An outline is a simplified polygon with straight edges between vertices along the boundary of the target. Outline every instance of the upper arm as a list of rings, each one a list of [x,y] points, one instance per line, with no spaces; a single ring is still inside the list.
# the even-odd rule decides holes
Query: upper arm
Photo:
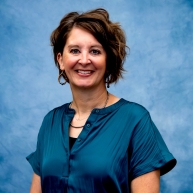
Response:
[[[156,170],[151,172],[150,172],[140,176],[136,178],[131,181],[131,193],[159,193],[160,189],[160,170]]]
[[[42,193],[41,186],[41,180],[39,175],[38,177],[38,175],[34,173],[32,181],[31,190],[30,188],[30,193]]]
[[[176,161],[172,155],[169,151],[164,141],[157,128],[153,122],[149,114],[150,113],[147,113],[138,121],[133,131],[129,145],[128,151],[129,159],[129,175],[131,180],[148,173],[157,169],[160,169],[162,175],[166,173],[172,169],[175,165]]]

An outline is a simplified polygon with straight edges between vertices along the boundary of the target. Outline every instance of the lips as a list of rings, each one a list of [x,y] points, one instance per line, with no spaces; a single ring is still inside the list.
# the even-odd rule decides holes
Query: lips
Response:
[[[92,73],[94,71],[88,70],[78,70],[76,71],[80,74],[88,75]]]

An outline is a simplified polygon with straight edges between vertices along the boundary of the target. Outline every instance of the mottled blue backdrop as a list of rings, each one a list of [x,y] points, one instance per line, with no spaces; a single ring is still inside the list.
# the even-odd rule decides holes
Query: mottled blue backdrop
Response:
[[[55,66],[49,40],[50,33],[58,24],[63,15],[70,11],[84,11],[99,7],[106,8],[109,12],[112,20],[121,22],[127,36],[127,43],[131,49],[125,64],[127,71],[123,79],[116,86],[111,86],[110,91],[118,96],[141,104],[149,110],[155,123],[159,129],[170,150],[178,160],[177,166],[168,174],[161,178],[161,193],[189,193],[193,192],[193,95],[193,0],[132,0],[113,0],[109,1],[99,0],[82,1],[74,0],[30,0],[0,0],[0,193],[24,193],[29,191],[32,173],[32,169],[25,159],[28,154],[35,150],[37,133],[44,115],[53,108],[71,100],[69,86],[60,86],[57,81],[58,72]]]

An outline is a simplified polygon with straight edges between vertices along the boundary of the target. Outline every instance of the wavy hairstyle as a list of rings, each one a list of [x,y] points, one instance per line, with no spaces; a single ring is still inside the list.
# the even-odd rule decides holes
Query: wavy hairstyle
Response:
[[[75,27],[81,28],[86,30],[92,34],[103,47],[107,54],[105,80],[108,79],[108,84],[115,83],[120,79],[118,78],[123,78],[122,72],[123,74],[124,70],[123,65],[126,55],[126,47],[127,49],[125,34],[121,28],[119,23],[114,23],[110,21],[108,12],[105,9],[100,8],[93,10],[79,14],[78,12],[71,12],[64,16],[60,22],[59,26],[53,31],[50,38],[51,46],[53,47],[53,51],[55,63],[59,70],[59,75],[61,72],[59,65],[57,61],[57,57],[58,53],[63,53],[63,50],[70,32]],[[68,79],[64,73],[63,78],[69,83]]]

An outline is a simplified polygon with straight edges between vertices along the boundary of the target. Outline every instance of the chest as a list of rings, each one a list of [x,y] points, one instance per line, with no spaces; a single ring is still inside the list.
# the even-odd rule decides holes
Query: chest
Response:
[[[128,148],[133,129],[128,129],[128,123],[124,117],[121,121],[121,117],[116,117],[112,115],[107,115],[98,117],[93,115],[89,117],[80,133],[71,150],[69,147],[69,125],[73,119],[65,119],[53,123],[46,128],[48,132],[45,132],[43,139],[41,142],[41,161],[40,165],[43,184],[50,184],[50,179],[57,177],[57,186],[65,187],[72,190],[76,189],[78,193],[78,189],[82,192],[89,192],[90,193],[97,188],[102,188],[97,192],[106,192],[109,186],[114,187],[113,191],[116,192],[120,192],[120,187],[127,189],[128,175]],[[87,186],[83,186],[86,182]]]
[[[110,174],[115,174],[123,169],[123,163],[126,163],[128,158],[127,155],[127,151],[130,137],[123,127],[121,128],[119,124],[113,126],[106,124],[95,124],[88,120],[83,128],[79,134],[77,139],[74,144],[70,151],[69,144],[69,134],[67,133],[68,129],[66,127],[64,132],[57,132],[53,129],[53,133],[49,135],[45,136],[44,143],[42,150],[42,172],[44,176],[51,175],[57,175],[59,174],[63,176],[75,175],[84,176],[91,176],[95,178],[104,176],[102,177],[110,176]],[[69,124],[66,124],[67,127]]]

